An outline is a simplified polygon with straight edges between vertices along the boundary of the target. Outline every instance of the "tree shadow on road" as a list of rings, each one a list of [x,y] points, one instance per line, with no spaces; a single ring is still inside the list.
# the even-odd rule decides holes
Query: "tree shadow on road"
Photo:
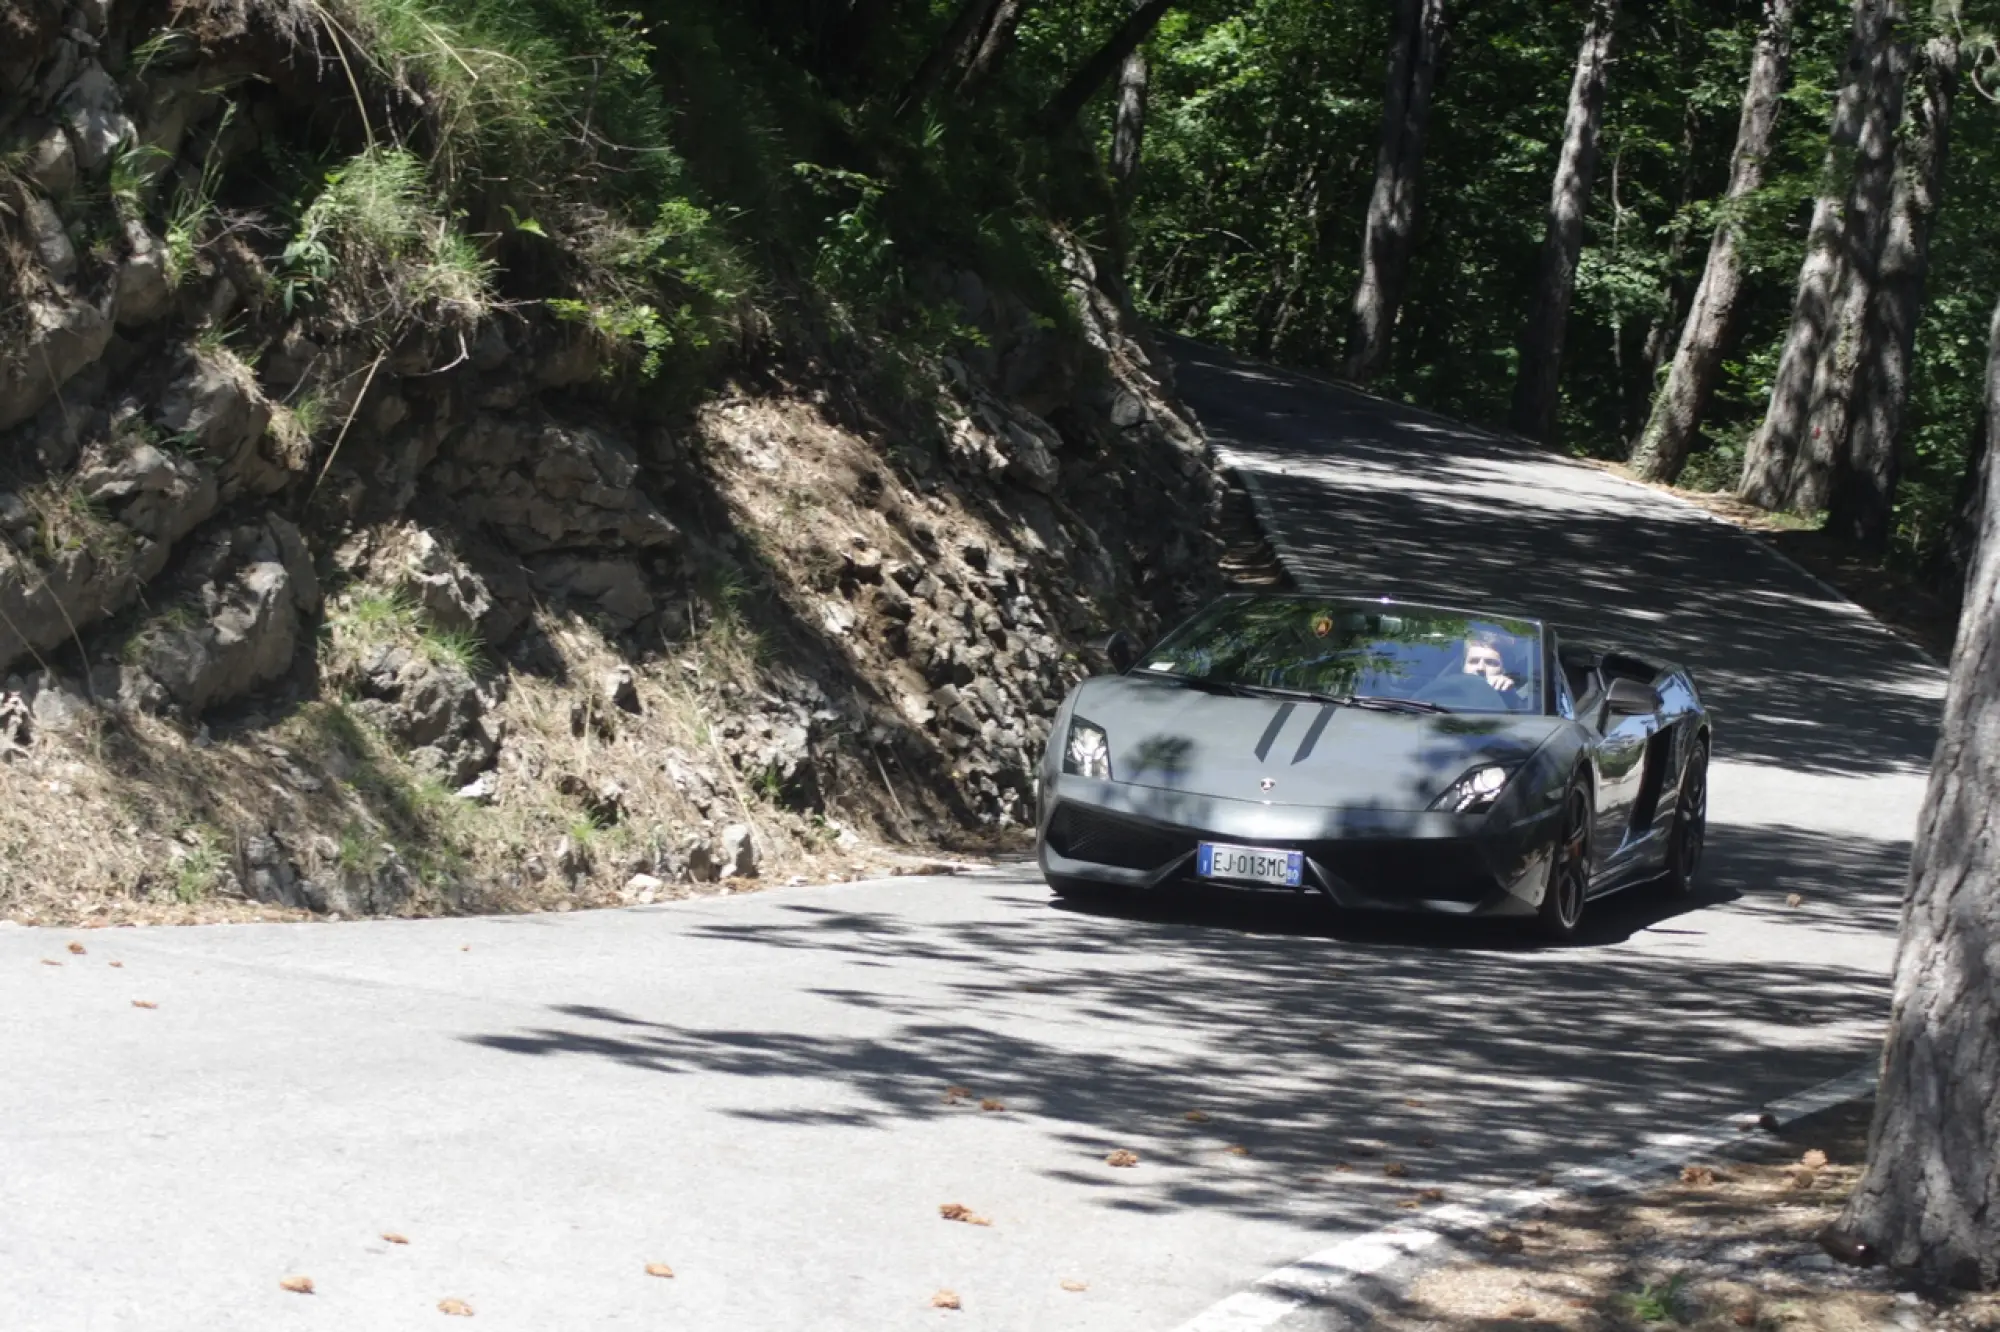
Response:
[[[810,991],[831,1010],[808,1030],[757,1021],[697,1028],[661,1014],[563,1005],[538,1027],[468,1036],[475,1045],[528,1058],[607,1060],[674,1080],[779,1080],[801,1084],[796,1097],[745,1090],[727,1115],[819,1133],[871,1133],[984,1111],[944,1095],[954,1085],[997,1099],[1056,1146],[1058,1165],[1036,1152],[1036,1168],[1125,1212],[1206,1208],[1318,1226],[1372,1225],[1430,1204],[1417,1190],[1521,1183],[1543,1168],[1628,1147],[1649,1130],[1682,1126],[1847,1071],[1869,1051],[1886,1008],[1886,983],[1838,959],[1792,955],[1776,961],[1681,945],[1680,935],[1743,929],[1748,901],[1694,917],[1644,890],[1600,904],[1598,932],[1586,945],[1547,949],[1473,921],[1337,921],[1316,903],[1256,897],[1185,899],[1115,913],[1056,909],[1038,884],[942,885],[938,891],[986,893],[978,912],[857,910],[811,899],[694,929],[717,964],[767,968],[769,951],[818,955],[800,971],[838,976]],[[1891,897],[1877,843],[1815,838],[1821,873],[1856,885],[1847,909],[1879,913]],[[1736,831],[1731,874],[1749,876],[1794,852],[1785,833]],[[1139,1152],[1139,1168],[1112,1169],[1103,1158],[1117,1147]]]
[[[1183,390],[1211,433],[1255,477],[1300,586],[1329,593],[1403,596],[1454,604],[1511,607],[1640,648],[1652,647],[1693,668],[1717,720],[1717,757],[1836,775],[1924,771],[1933,749],[1942,694],[1942,673],[1853,606],[1739,531],[1694,509],[1533,448],[1399,406],[1179,343]]]

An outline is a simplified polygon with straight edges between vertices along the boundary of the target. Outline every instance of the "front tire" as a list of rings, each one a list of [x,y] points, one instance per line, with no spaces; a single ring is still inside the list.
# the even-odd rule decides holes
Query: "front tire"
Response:
[[[1557,942],[1569,942],[1576,937],[1583,918],[1589,882],[1590,799],[1582,784],[1572,785],[1564,800],[1562,820],[1551,856],[1548,882],[1536,917],[1542,935]]]
[[[1697,875],[1705,846],[1707,799],[1708,746],[1705,739],[1698,739],[1685,767],[1677,796],[1674,820],[1669,837],[1666,866],[1662,881],[1671,897],[1682,898],[1693,896],[1698,887]]]

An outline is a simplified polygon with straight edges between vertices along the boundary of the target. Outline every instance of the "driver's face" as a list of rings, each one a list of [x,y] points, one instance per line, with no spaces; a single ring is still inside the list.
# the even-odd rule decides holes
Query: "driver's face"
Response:
[[[1469,642],[1465,647],[1463,673],[1491,678],[1505,673],[1503,658],[1496,647]]]

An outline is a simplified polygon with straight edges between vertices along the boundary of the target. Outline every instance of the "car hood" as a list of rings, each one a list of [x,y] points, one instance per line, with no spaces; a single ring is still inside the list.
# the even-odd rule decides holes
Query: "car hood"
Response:
[[[1391,712],[1298,700],[1221,695],[1162,680],[1113,676],[1083,683],[1072,716],[1104,728],[1116,781],[1180,792],[1271,803],[1422,810],[1471,768],[1489,763],[1515,764],[1526,760],[1563,722],[1557,717]]]

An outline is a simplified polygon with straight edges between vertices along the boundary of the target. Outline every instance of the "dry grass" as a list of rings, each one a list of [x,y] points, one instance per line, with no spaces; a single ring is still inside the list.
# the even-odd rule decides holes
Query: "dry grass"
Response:
[[[1938,1299],[1901,1293],[1886,1273],[1836,1267],[1821,1254],[1814,1235],[1837,1216],[1860,1174],[1870,1106],[1846,1106],[1790,1127],[1755,1152],[1756,1159],[1692,1162],[1680,1177],[1631,1198],[1563,1203],[1544,1215],[1487,1235],[1482,1253],[1423,1274],[1401,1302],[1372,1320],[1384,1332],[1461,1332],[1506,1327],[1622,1332],[1675,1327],[1697,1332],[1783,1331],[1878,1332],[1885,1328],[2000,1328],[2000,1297]]]

